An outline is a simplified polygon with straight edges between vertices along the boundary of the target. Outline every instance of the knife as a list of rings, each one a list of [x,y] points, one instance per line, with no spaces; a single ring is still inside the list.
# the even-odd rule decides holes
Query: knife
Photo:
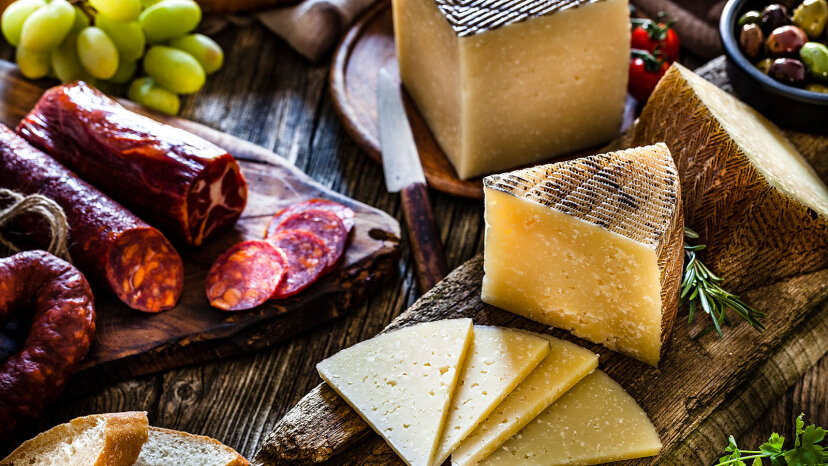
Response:
[[[428,291],[447,274],[448,268],[430,204],[425,177],[403,104],[400,86],[386,69],[381,69],[379,74],[378,89],[378,113],[380,142],[383,168],[387,190],[391,192],[400,192],[402,204],[409,240],[414,257],[418,285],[421,293]]]

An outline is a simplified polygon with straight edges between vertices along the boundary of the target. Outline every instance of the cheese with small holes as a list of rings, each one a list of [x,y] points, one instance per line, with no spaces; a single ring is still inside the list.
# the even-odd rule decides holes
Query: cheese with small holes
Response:
[[[664,141],[672,152],[681,177],[686,223],[700,235],[699,243],[707,245],[700,257],[712,271],[724,279],[724,287],[733,293],[773,283],[785,278],[828,267],[828,188],[804,157],[776,126],[747,105],[679,64],[674,64],[660,81],[642,112],[633,137],[635,145]]]
[[[656,366],[667,341],[678,307],[678,293],[683,263],[683,224],[679,180],[670,152],[663,143],[485,177],[485,223],[483,301],[542,323],[567,330],[578,336]]]
[[[480,464],[487,466],[499,466],[538,465],[547,466],[570,465],[592,465],[657,455],[662,447],[658,434],[647,415],[636,402],[621,386],[602,371],[595,371],[580,382]]]
[[[597,355],[573,343],[542,334],[550,342],[550,352],[532,373],[517,386],[460,445],[451,456],[452,464],[459,466],[471,466],[477,464],[488,456],[581,380],[597,368],[598,362]]]
[[[345,349],[318,364],[317,369],[322,379],[336,391],[388,444],[407,464],[414,466],[431,466],[437,442],[440,438],[466,353],[472,340],[473,328],[471,319],[453,319],[418,324],[380,335]]]
[[[630,49],[628,0],[526,0],[393,0],[393,22],[401,79],[440,146],[462,179],[513,168],[608,141],[619,133],[625,103]]]
[[[441,439],[438,445],[433,464],[437,466],[443,463],[456,448],[476,427],[518,384],[534,370],[550,351],[549,341],[545,338],[528,333],[499,327],[481,326],[474,326],[473,339],[464,363]]]

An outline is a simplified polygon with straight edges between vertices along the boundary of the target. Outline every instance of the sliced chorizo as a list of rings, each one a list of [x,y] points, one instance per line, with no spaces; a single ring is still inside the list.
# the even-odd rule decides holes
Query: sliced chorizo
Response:
[[[296,230],[307,231],[314,234],[322,240],[328,250],[326,258],[326,271],[331,270],[338,262],[344,252],[348,236],[348,232],[337,214],[331,211],[317,210],[307,210],[287,217],[276,229],[275,233],[288,230]]]
[[[208,274],[206,284],[206,293],[211,306],[227,311],[236,311],[250,309],[262,304],[274,295],[286,274],[287,258],[282,251],[266,241],[254,240],[236,244],[218,258],[213,264]]]
[[[353,229],[355,222],[355,214],[353,210],[342,204],[332,201],[324,199],[312,199],[294,204],[278,212],[272,217],[267,226],[265,232],[265,238],[276,234],[278,227],[290,216],[309,210],[326,210],[337,214],[348,232]]]
[[[281,231],[270,237],[266,241],[282,250],[287,260],[287,265],[283,281],[272,296],[273,299],[281,299],[297,294],[315,282],[323,273],[327,266],[328,251],[323,241],[315,235],[306,231],[294,230]]]

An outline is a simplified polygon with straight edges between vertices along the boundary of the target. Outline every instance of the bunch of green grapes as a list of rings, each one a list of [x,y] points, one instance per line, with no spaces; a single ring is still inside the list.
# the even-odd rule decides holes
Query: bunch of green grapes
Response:
[[[192,32],[201,20],[201,9],[194,0],[94,0],[70,2],[66,0],[17,0],[6,8],[0,19],[0,28],[7,41],[16,47],[16,60],[21,73],[28,78],[35,79],[51,76],[63,82],[82,80],[106,89],[129,84],[127,94],[130,99],[150,108],[169,114],[176,114],[180,106],[179,94],[193,94],[204,85],[206,76],[220,69],[223,63],[223,52],[219,45],[207,36]]]

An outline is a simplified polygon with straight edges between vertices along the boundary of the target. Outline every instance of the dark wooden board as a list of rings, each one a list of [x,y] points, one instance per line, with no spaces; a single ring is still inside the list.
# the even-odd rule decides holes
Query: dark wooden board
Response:
[[[370,9],[355,23],[342,40],[334,55],[330,75],[330,86],[334,105],[347,131],[359,146],[374,160],[381,163],[381,154],[378,132],[377,104],[376,98],[379,69],[386,68],[399,82],[399,73],[393,29],[391,1],[382,0]],[[483,199],[482,177],[465,180],[459,179],[455,170],[433,136],[409,95],[403,88],[404,103],[428,184],[434,189],[450,194],[468,198]],[[628,97],[622,130],[633,122],[636,103],[632,98]],[[597,147],[558,157],[553,161],[560,161],[597,153]]]
[[[73,390],[86,390],[104,383],[263,348],[303,332],[323,322],[341,316],[355,303],[365,298],[392,272],[397,259],[400,232],[398,222],[383,212],[325,188],[273,153],[250,143],[186,120],[150,114],[126,102],[134,109],[172,125],[186,129],[224,148],[237,157],[249,186],[248,204],[235,229],[200,249],[175,244],[185,263],[185,283],[180,302],[171,310],[156,314],[145,314],[128,308],[109,293],[96,291],[97,329],[93,344],[71,386]],[[261,239],[267,222],[274,213],[295,202],[316,197],[331,199],[351,207],[356,213],[354,229],[342,263],[335,271],[294,297],[278,301],[271,301],[253,310],[240,312],[223,312],[210,307],[204,292],[205,276],[214,259],[232,245],[246,239]],[[32,108],[44,88],[22,79],[11,64],[0,60],[0,121],[12,128]]]

